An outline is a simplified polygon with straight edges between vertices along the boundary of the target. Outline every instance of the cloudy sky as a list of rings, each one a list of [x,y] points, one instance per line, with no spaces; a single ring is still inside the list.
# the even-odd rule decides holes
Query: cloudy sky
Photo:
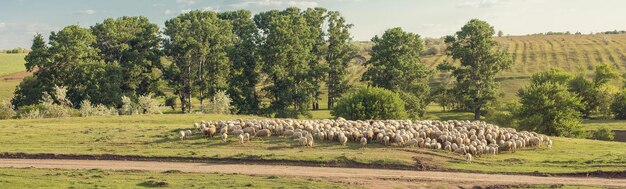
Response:
[[[131,0],[1,0],[0,5],[0,49],[19,47],[30,47],[32,36],[36,33],[48,34],[70,24],[77,24],[87,27],[110,17],[132,16],[141,15],[146,16],[153,22],[162,26],[166,20],[186,11],[197,9],[220,11],[248,9],[255,13],[275,9],[283,9],[287,7],[296,7],[305,8],[318,6],[340,11],[353,26],[352,33],[354,40],[367,40],[391,27],[401,27],[409,31],[417,33],[425,37],[439,37],[456,32],[464,23],[473,18],[479,18],[487,21],[498,30],[502,30],[505,34],[518,35],[551,31],[579,31],[585,33],[612,30],[626,30],[626,0],[603,0],[599,1],[585,0],[422,0],[256,0]]]

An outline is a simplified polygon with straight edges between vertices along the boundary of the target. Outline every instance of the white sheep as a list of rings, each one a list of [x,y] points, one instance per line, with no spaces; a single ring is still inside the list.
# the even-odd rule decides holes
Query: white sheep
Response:
[[[227,133],[222,133],[221,135],[222,141],[226,142],[228,137]]]
[[[367,143],[367,138],[365,137],[361,137],[360,142],[361,147],[365,147]]]
[[[472,159],[472,155],[470,153],[466,153],[465,156],[465,160],[469,163],[471,163]]]
[[[244,144],[245,140],[245,138],[243,134],[239,134],[238,137],[239,142],[240,144]]]

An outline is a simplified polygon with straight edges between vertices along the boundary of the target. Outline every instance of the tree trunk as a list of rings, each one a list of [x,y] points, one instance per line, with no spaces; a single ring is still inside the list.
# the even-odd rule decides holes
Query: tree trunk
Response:
[[[480,120],[480,110],[481,112],[480,107],[477,108],[475,108],[474,111],[474,120]]]
[[[333,103],[333,98],[329,96],[328,99],[328,108],[329,110],[333,108],[334,104]]]
[[[186,100],[184,96],[184,95],[185,94],[179,96],[179,97],[181,104],[181,110],[184,114],[186,109],[185,103],[186,105]]]

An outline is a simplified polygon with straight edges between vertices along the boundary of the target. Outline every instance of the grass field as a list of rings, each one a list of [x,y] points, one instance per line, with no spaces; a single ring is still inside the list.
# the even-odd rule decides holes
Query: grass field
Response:
[[[25,62],[24,57],[26,54],[22,53],[18,54],[8,54],[0,53],[0,76],[1,76],[12,73],[18,72],[25,71],[25,67],[24,66]]]
[[[208,141],[198,136],[190,140],[180,141],[176,134],[181,129],[188,129],[194,121],[223,119],[248,118],[252,117],[217,115],[189,115],[174,114],[166,115],[73,118],[28,120],[0,120],[0,152],[17,153],[93,154],[138,155],[152,157],[197,157],[238,159],[304,161],[325,164],[348,165],[352,163],[373,164],[388,166],[415,166],[414,157],[421,157],[422,163],[449,169],[491,172],[533,172],[552,173],[579,172],[599,170],[610,171],[623,171],[626,167],[626,143],[563,138],[554,138],[554,145],[552,150],[542,149],[520,150],[514,153],[505,153],[493,157],[487,156],[475,158],[475,163],[467,164],[456,155],[441,151],[430,151],[413,148],[405,148],[385,147],[379,144],[371,144],[366,149],[359,148],[355,142],[344,147],[334,143],[318,142],[315,147],[309,148],[295,147],[296,143],[290,139],[275,137],[264,139],[256,139],[243,145],[237,144],[234,138],[225,143],[216,138]]]
[[[291,188],[349,188],[346,186],[334,183],[327,182],[308,179],[286,178],[272,176],[268,177],[250,176],[235,174],[168,172],[134,171],[113,171],[97,169],[81,170],[45,169],[21,168],[0,168],[0,188],[9,188],[13,189],[24,188],[148,188],[159,187],[159,182],[165,183],[167,188],[283,188],[288,185]]]

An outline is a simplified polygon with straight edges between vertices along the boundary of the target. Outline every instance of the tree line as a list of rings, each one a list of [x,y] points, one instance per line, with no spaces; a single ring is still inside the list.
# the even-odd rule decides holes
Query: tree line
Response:
[[[339,12],[318,8],[305,9],[289,8],[283,10],[272,10],[254,15],[247,10],[220,12],[195,10],[177,16],[166,21],[163,30],[143,16],[132,17],[110,18],[87,29],[76,25],[68,26],[57,32],[52,32],[47,43],[39,33],[34,38],[30,53],[25,57],[27,71],[34,71],[34,75],[24,79],[16,89],[12,103],[16,108],[41,102],[43,92],[51,93],[56,86],[66,87],[68,98],[76,108],[82,100],[89,100],[95,104],[120,107],[122,95],[133,98],[150,94],[163,96],[168,89],[179,98],[182,112],[191,112],[194,98],[200,99],[200,111],[204,110],[206,100],[214,98],[217,93],[224,91],[230,96],[235,112],[246,114],[261,114],[279,117],[295,117],[301,114],[308,114],[309,108],[318,109],[321,98],[321,87],[328,87],[328,103],[330,107],[347,90],[346,69],[353,53],[349,31],[351,26]],[[166,64],[168,58],[172,64]],[[262,89],[256,89],[262,84]]]

